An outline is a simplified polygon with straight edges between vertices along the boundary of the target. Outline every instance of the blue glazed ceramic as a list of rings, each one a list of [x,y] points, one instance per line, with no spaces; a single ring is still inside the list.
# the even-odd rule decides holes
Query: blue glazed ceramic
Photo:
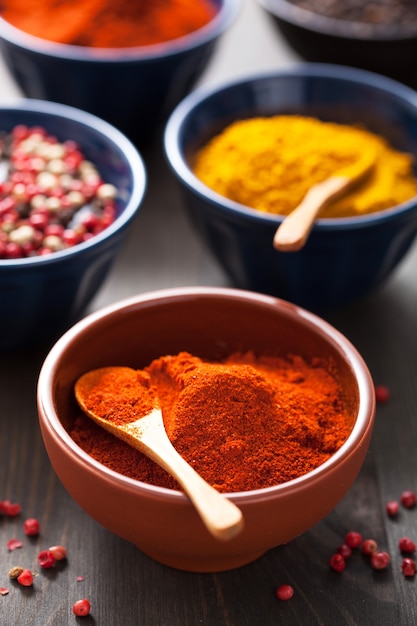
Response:
[[[125,239],[129,226],[138,213],[145,192],[146,174],[141,156],[129,140],[115,128],[92,115],[64,105],[33,100],[0,101],[0,130],[8,132],[15,124],[41,125],[60,140],[72,139],[78,142],[86,157],[96,165],[104,180],[115,185],[119,189],[118,216],[114,223],[98,235],[79,245],[48,255],[9,260],[0,260],[0,350],[22,347],[35,342],[51,341],[78,319],[101,286]]]
[[[363,296],[384,282],[410,248],[417,232],[417,198],[392,209],[359,218],[318,219],[305,247],[298,252],[277,252],[272,245],[273,236],[282,219],[278,216],[264,214],[231,201],[213,192],[195,177],[190,168],[193,152],[226,125],[239,118],[284,113],[311,115],[343,123],[364,123],[370,130],[386,136],[398,149],[411,152],[417,157],[417,94],[409,88],[389,79],[369,72],[333,65],[301,64],[282,71],[248,78],[209,90],[200,89],[189,95],[172,113],[165,130],[164,144],[167,160],[183,189],[186,204],[190,217],[204,241],[218,259],[235,286],[275,295],[316,311],[339,307]]]
[[[212,22],[187,36],[159,45],[120,49],[97,49],[56,43],[34,37],[14,27],[0,17],[0,47],[8,67],[25,96],[63,103],[88,111],[106,120],[118,128],[137,144],[142,144],[148,139],[150,134],[166,117],[191,88],[205,68],[220,37],[232,22],[240,5],[240,0],[212,0],[218,11]]]

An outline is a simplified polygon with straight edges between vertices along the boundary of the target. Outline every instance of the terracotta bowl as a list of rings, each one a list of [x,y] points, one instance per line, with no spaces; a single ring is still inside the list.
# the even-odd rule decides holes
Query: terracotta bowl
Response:
[[[41,430],[50,460],[59,478],[72,497],[91,517],[111,531],[132,543],[156,561],[175,568],[197,572],[215,572],[228,570],[250,563],[272,548],[288,542],[314,525],[328,514],[348,491],[362,466],[370,442],[375,412],[374,387],[368,370],[360,355],[344,336],[320,318],[287,302],[269,296],[234,289],[189,287],[151,292],[118,303],[90,315],[75,325],[60,338],[48,354],[41,369],[38,385],[38,406]],[[351,403],[352,431],[346,442],[327,462],[302,477],[274,487],[226,495],[242,510],[245,523],[242,533],[228,541],[217,540],[209,534],[187,497],[181,492],[148,485],[114,472],[87,455],[72,439],[68,432],[78,411],[74,397],[74,382],[85,371],[111,364],[142,368],[155,358],[185,350],[204,358],[222,358],[233,351],[251,349],[259,353],[278,354],[297,353],[308,358],[314,355],[332,357]]]

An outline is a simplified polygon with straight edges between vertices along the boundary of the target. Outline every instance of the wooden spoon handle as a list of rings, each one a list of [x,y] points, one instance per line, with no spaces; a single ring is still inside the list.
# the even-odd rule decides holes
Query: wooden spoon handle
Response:
[[[115,372],[126,374],[128,383],[134,386],[136,381],[136,372],[128,368],[115,367],[92,370],[79,378],[75,385],[75,393],[77,401],[85,414],[107,431],[139,450],[157,463],[176,479],[190,499],[210,533],[218,539],[227,540],[232,538],[243,529],[243,515],[239,508],[200,477],[197,473],[183,458],[174,447],[167,434],[160,408],[156,407],[146,415],[135,419],[135,412],[129,401],[128,405],[129,417],[133,417],[131,421],[119,423],[106,418],[101,415],[101,406],[96,412],[91,410],[87,399],[91,391],[103,377],[108,376],[102,385],[105,389],[107,384],[114,394],[114,380],[112,376]]]
[[[273,244],[276,249],[282,251],[299,251],[305,244],[315,221],[321,210],[331,199],[342,192],[351,182],[350,178],[343,176],[335,176],[313,186],[307,193],[302,201],[283,221],[278,228],[273,239]]]
[[[164,457],[166,462],[170,457],[171,463],[171,473],[181,485],[188,496],[194,505],[207,529],[212,535],[221,540],[229,540],[238,534],[243,529],[243,518],[241,510],[232,502],[213,488],[187,463],[174,451],[176,456],[168,457],[168,452],[166,451]]]
[[[135,431],[139,425],[141,432],[140,439],[141,449],[146,448],[147,455],[160,465],[176,479],[192,502],[210,533],[218,539],[227,540],[238,534],[243,529],[243,516],[241,510],[232,502],[209,485],[181,456],[173,446],[168,437],[164,428],[156,428],[154,423],[148,428],[146,423],[148,415],[136,423],[125,426],[125,431]]]

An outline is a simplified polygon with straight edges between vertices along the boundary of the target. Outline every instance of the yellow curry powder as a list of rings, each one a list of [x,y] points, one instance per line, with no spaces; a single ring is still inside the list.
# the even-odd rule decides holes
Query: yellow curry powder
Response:
[[[370,174],[343,196],[328,204],[321,212],[321,217],[344,217],[362,215],[390,208],[408,200],[417,194],[417,181],[413,171],[413,156],[396,150],[383,138],[361,127],[325,122],[310,117],[279,115],[280,116],[252,118],[234,122],[211,140],[197,153],[193,168],[195,175],[205,184],[221,195],[239,203],[264,212],[285,215],[291,212],[301,201],[311,186],[337,173],[344,168],[351,167],[367,153],[375,160]]]

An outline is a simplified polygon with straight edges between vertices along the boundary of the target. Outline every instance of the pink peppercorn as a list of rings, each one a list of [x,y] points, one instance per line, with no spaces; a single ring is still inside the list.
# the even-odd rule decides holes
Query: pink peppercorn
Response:
[[[40,525],[39,521],[35,518],[29,518],[24,521],[23,528],[26,535],[31,536],[35,536],[39,534],[40,530]]]
[[[284,584],[279,586],[276,590],[276,597],[281,600],[288,600],[292,598],[294,594],[294,590],[292,586],[287,584]]]
[[[389,516],[394,517],[398,514],[399,508],[399,503],[396,501],[388,501],[386,505],[386,510]]]
[[[383,404],[387,403],[390,399],[390,391],[388,387],[384,385],[376,385],[375,387],[375,391],[376,401],[379,403]]]
[[[53,546],[49,548],[49,552],[52,554],[56,561],[64,560],[66,558],[67,554],[66,549],[64,546],[58,545],[57,546]]]
[[[346,562],[344,558],[341,554],[335,553],[330,557],[329,564],[332,569],[336,572],[341,573],[339,572],[345,571],[344,570],[346,566]]]
[[[401,501],[402,505],[406,508],[413,508],[415,505],[417,501],[417,496],[414,492],[410,490],[407,490],[402,492],[401,497]]]
[[[12,137],[15,139],[23,139],[27,137],[29,133],[29,129],[26,125],[20,124],[19,124],[15,126],[11,132]]]
[[[409,558],[404,558],[402,561],[401,565],[401,569],[405,577],[413,577],[416,573],[417,569],[417,565],[415,561],[413,559]]]
[[[379,551],[381,552],[374,552],[371,556],[371,564],[374,569],[379,570],[385,569],[389,564],[390,562],[390,557],[388,553],[384,551]]]
[[[73,141],[61,143],[43,129],[25,127],[24,134],[19,131],[15,134],[13,129],[2,143],[1,163],[7,178],[0,183],[0,232],[2,236],[0,243],[0,259],[18,259],[37,255],[42,256],[76,245],[83,240],[63,235],[64,231],[75,229],[82,219],[86,219],[89,225],[88,230],[93,237],[109,226],[117,216],[117,189],[111,184],[103,181],[94,164],[90,163],[87,170],[85,156]],[[43,233],[47,239],[43,241],[36,236]]]
[[[24,569],[20,575],[17,578],[18,583],[23,586],[31,586],[33,583],[33,575],[31,571],[27,569]]]
[[[77,244],[78,243],[80,243],[81,239],[80,235],[75,231],[72,229],[65,229],[62,235],[62,238],[63,242],[69,246],[73,246]]]
[[[14,517],[20,514],[21,510],[21,506],[17,503],[12,503],[8,500],[7,500],[3,502],[3,510],[6,515],[10,517]]]
[[[351,531],[346,534],[345,538],[345,542],[349,547],[353,549],[357,548],[361,545],[362,541],[362,536],[359,532]]]
[[[345,559],[350,557],[352,554],[352,549],[346,544],[341,544],[337,549],[337,553],[343,556]]]
[[[368,539],[364,541],[362,545],[362,553],[366,555],[371,555],[377,551],[378,547],[377,542],[373,539]]]
[[[49,220],[48,215],[42,212],[38,211],[34,212],[32,212],[28,219],[30,225],[34,228],[40,230],[44,230],[48,224]]]
[[[404,537],[399,540],[399,548],[401,552],[409,553],[413,553],[416,549],[416,545],[414,541],[407,537]]]
[[[73,612],[76,616],[85,616],[89,614],[90,612],[91,607],[90,603],[87,599],[83,599],[76,602],[75,602],[72,608]]]
[[[64,227],[60,224],[49,224],[45,226],[44,233],[47,236],[52,235],[60,237],[62,237],[64,231]]]
[[[38,562],[41,567],[45,569],[47,569],[52,568],[55,564],[55,558],[53,554],[50,550],[42,550],[38,555]]]
[[[13,551],[22,547],[23,544],[22,543],[20,540],[16,539],[12,538],[14,539],[10,539],[7,543],[7,546],[9,551]]]

